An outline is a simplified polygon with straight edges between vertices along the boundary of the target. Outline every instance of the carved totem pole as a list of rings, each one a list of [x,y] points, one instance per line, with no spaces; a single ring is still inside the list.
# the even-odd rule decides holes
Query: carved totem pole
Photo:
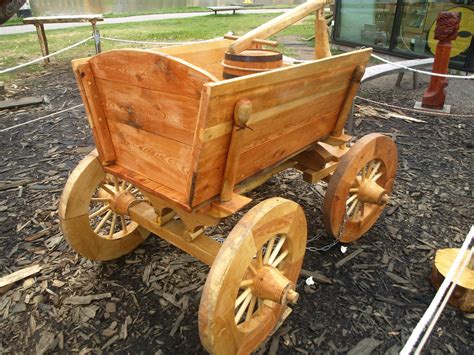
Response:
[[[451,41],[455,40],[457,36],[460,24],[461,13],[456,12],[442,12],[438,15],[435,30],[435,39],[439,40],[437,45],[433,67],[433,73],[446,74],[448,71],[449,60],[452,46]],[[445,88],[448,84],[447,78],[432,75],[430,84],[423,96],[422,103],[422,107],[432,109],[437,109],[442,110],[444,105],[446,93]]]

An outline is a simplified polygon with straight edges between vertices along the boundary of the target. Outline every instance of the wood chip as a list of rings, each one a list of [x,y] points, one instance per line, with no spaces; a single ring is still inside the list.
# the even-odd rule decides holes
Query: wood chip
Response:
[[[72,296],[65,298],[63,303],[65,304],[74,305],[87,305],[91,303],[93,301],[100,300],[112,297],[111,293],[105,293],[101,294],[82,296]]]
[[[18,281],[31,276],[41,271],[41,266],[39,265],[32,265],[32,266],[22,269],[8,275],[6,275],[0,278],[0,288],[1,288],[14,283]]]
[[[330,279],[326,276],[322,274],[317,271],[310,271],[303,269],[301,271],[301,275],[305,277],[313,277],[313,280],[322,284],[331,284],[333,283],[331,279]]]
[[[174,336],[178,329],[181,323],[184,318],[185,314],[183,311],[178,317],[173,325],[173,326],[169,334],[170,336]]]
[[[348,255],[336,263],[335,266],[338,268],[345,264],[347,262],[359,255],[359,254],[363,252],[363,249],[361,248]]]

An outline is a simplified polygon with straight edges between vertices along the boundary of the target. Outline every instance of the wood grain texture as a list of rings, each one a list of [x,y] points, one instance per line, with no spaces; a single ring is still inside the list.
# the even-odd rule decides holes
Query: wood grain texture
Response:
[[[202,87],[204,83],[215,81],[213,76],[201,69],[180,59],[150,51],[128,49],[126,50],[115,50],[103,53],[93,57],[89,61],[96,78],[137,86],[142,88],[196,99],[200,99]]]
[[[226,39],[218,39],[218,40],[186,45],[173,46],[160,48],[155,51],[162,53],[171,55],[174,57],[182,59],[206,71],[218,79],[222,80],[223,69],[221,63],[229,46],[234,41]]]
[[[455,307],[460,309],[465,312],[474,313],[474,258],[468,249],[462,259],[461,264],[465,263],[465,258],[469,257],[470,259],[466,268],[462,272],[455,288],[448,302]],[[451,267],[458,254],[460,249],[457,248],[437,249],[432,271],[431,280],[434,287],[438,289],[448,274]]]
[[[355,68],[362,63],[366,63],[370,55],[369,49],[323,59],[310,63],[217,83],[206,84],[209,91],[209,103],[207,108],[205,128],[201,130],[202,146],[196,171],[197,177],[194,192],[193,205],[197,205],[219,193],[223,182],[223,169],[230,143],[235,103],[239,100],[246,99],[251,101],[253,108],[241,147],[236,184],[268,167],[283,161],[300,150],[330,134],[334,127],[344,101],[347,100],[347,93]]]

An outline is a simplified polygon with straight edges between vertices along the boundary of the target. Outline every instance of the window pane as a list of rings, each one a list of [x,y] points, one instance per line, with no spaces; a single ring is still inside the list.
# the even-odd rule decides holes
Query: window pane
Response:
[[[474,1],[470,0],[432,1],[427,1],[403,0],[403,4],[402,17],[396,43],[395,49],[399,51],[408,51],[424,55],[432,55],[435,53],[437,41],[433,39],[436,20],[438,13],[442,11],[461,12],[461,22],[458,37],[453,43],[451,55],[452,62],[464,66],[473,37],[474,29]]]
[[[340,16],[339,27],[335,38],[347,41],[381,47],[388,48],[393,24],[397,0],[350,0],[350,1],[340,1]]]

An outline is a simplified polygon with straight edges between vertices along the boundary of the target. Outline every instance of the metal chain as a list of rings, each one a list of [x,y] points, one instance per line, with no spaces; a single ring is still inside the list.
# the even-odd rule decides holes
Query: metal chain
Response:
[[[349,214],[347,213],[347,209],[346,207],[343,220],[341,225],[339,229],[338,235],[335,240],[335,241],[329,244],[319,248],[315,247],[308,247],[305,249],[312,252],[316,252],[320,251],[324,252],[328,251],[334,247],[336,245],[340,243],[340,240],[344,232],[347,223],[349,218]],[[321,237],[317,237],[319,238],[313,240],[317,240]]]

